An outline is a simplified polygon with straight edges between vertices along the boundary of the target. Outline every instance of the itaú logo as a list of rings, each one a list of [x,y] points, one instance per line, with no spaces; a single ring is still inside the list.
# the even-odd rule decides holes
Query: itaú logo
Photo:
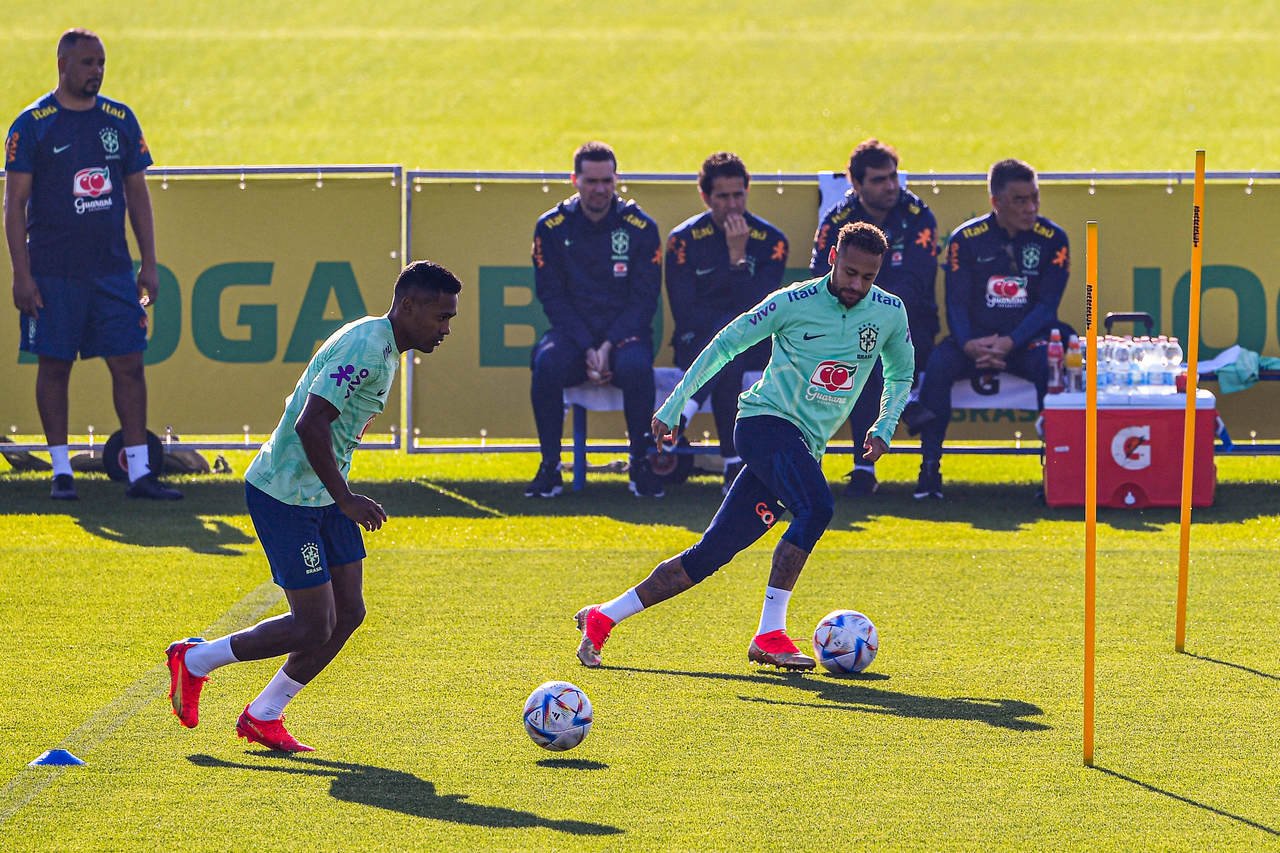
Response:
[[[1151,463],[1150,425],[1138,425],[1127,427],[1116,432],[1111,442],[1111,452],[1113,459],[1118,466],[1127,470],[1140,470],[1150,467]]]
[[[818,364],[810,378],[810,382],[821,387],[830,392],[852,389],[856,365],[833,360],[827,360]]]

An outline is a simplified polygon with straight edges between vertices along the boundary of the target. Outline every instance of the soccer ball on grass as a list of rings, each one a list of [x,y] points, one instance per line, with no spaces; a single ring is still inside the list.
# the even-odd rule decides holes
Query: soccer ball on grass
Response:
[[[587,696],[573,684],[562,681],[548,681],[535,688],[524,704],[523,719],[525,730],[533,741],[540,746],[551,751],[563,751],[571,749],[581,743],[591,729],[593,717],[592,706]]]
[[[879,642],[876,628],[869,618],[859,612],[851,610],[835,610],[821,620],[815,630],[813,637],[813,648],[818,662],[827,670],[834,673],[860,673],[869,667],[877,654]]]

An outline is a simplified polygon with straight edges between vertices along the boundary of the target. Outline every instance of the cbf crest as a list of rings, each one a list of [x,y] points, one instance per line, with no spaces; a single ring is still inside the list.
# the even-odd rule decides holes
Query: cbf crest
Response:
[[[612,252],[615,257],[624,259],[628,256],[630,240],[628,232],[624,229],[616,229],[611,234],[611,242]]]
[[[107,154],[116,154],[119,150],[119,142],[117,130],[111,127],[103,127],[99,134],[104,149]]]
[[[869,324],[860,328],[858,334],[859,345],[861,350],[866,353],[874,352],[878,339],[878,328]]]
[[[1022,249],[1022,265],[1024,269],[1029,271],[1037,268],[1040,261],[1041,253],[1040,247],[1035,244],[1027,244]]]

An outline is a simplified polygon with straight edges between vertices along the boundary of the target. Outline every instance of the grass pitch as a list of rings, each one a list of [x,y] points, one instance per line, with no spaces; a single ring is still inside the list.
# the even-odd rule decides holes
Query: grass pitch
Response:
[[[526,0],[441,0],[427,4],[396,0],[356,7],[340,0],[313,0],[305,5],[244,0],[211,4],[69,1],[27,5],[0,23],[6,59],[0,97],[9,117],[55,84],[54,42],[67,25],[88,25],[103,34],[109,54],[105,91],[135,107],[159,164],[399,163],[418,169],[569,169],[571,151],[588,138],[603,138],[616,146],[623,171],[693,172],[708,153],[727,148],[739,152],[756,174],[841,168],[855,142],[874,134],[897,145],[909,170],[983,172],[995,160],[1017,155],[1044,170],[1191,169],[1194,149],[1207,148],[1210,169],[1276,169],[1280,137],[1273,81],[1280,78],[1280,6],[1260,0],[1128,4],[1091,0],[1044,3],[929,0],[850,9],[825,3],[711,2],[703,0],[595,5]]]
[[[1280,533],[1279,461],[1221,458],[1217,505],[1195,514],[1187,655],[1172,652],[1177,512],[1103,512],[1098,593],[1097,769],[1081,767],[1082,588],[1080,511],[1047,509],[1034,502],[1035,459],[949,458],[947,503],[918,505],[909,496],[916,457],[893,455],[880,467],[887,484],[872,504],[844,502],[802,577],[790,610],[790,628],[800,637],[835,607],[862,609],[878,623],[883,647],[864,676],[786,675],[755,669],[745,661],[776,531],[703,585],[618,627],[597,672],[578,666],[572,612],[634,584],[659,560],[693,542],[719,503],[718,482],[697,478],[655,503],[632,498],[619,475],[593,475],[586,492],[546,502],[519,497],[532,457],[410,457],[357,454],[356,478],[393,516],[384,531],[367,536],[366,593],[370,617],[340,657],[289,706],[290,728],[321,751],[293,759],[248,748],[232,734],[234,719],[279,663],[246,663],[218,671],[206,690],[199,729],[182,730],[167,709],[163,646],[192,632],[211,636],[283,609],[243,508],[239,477],[191,478],[184,503],[145,507],[119,500],[119,484],[83,477],[78,505],[51,506],[44,478],[3,476],[0,656],[0,832],[6,849],[170,849],[181,836],[195,849],[527,849],[547,847],[821,849],[848,842],[892,848],[1255,848],[1280,841],[1274,738],[1280,727],[1273,544]],[[520,727],[521,702],[536,684],[552,678],[576,682],[594,702],[596,726],[580,748],[556,755],[535,747]],[[24,768],[25,761],[61,745],[89,762],[69,770]],[[848,460],[829,457],[827,472],[837,482]],[[229,454],[239,472],[248,455]]]

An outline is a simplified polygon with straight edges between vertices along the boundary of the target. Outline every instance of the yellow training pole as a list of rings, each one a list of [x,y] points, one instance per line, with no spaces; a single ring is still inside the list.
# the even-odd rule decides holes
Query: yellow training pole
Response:
[[[1093,767],[1095,604],[1097,494],[1097,399],[1100,364],[1096,315],[1097,286],[1098,276],[1097,223],[1089,220],[1086,224],[1086,271],[1085,294],[1086,348],[1089,361],[1085,375],[1086,407],[1085,412],[1085,608],[1084,641],[1084,765]]]
[[[1193,203],[1192,242],[1189,301],[1189,319],[1187,335],[1187,373],[1182,478],[1178,589],[1177,593],[1175,650],[1180,653],[1184,651],[1188,581],[1189,548],[1194,459],[1198,353],[1200,326],[1200,313],[1205,162],[1205,151],[1199,148],[1196,152]]]

